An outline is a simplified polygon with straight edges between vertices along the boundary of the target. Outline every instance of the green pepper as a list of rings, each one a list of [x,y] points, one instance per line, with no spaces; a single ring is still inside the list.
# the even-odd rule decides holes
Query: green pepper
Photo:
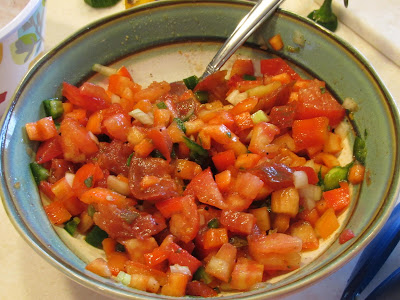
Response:
[[[207,284],[211,283],[213,279],[212,278],[205,270],[205,268],[204,266],[200,266],[193,275],[193,279],[195,280],[205,282],[203,283]]]
[[[167,104],[166,106],[165,102],[161,101],[162,102],[159,102],[156,104],[157,108],[162,109],[167,109]]]
[[[183,131],[185,134],[186,132],[186,128],[184,122],[183,120],[182,122],[182,120],[178,118],[174,118],[174,120],[176,123],[179,129]]]
[[[195,75],[193,75],[184,79],[183,80],[183,81],[188,89],[193,90],[195,88],[199,81],[199,78]]]
[[[119,2],[121,0],[84,0],[85,3],[94,8],[103,8],[112,6]]]
[[[44,109],[47,116],[50,116],[55,120],[62,116],[64,112],[64,107],[63,109],[62,101],[57,98],[52,99],[44,100],[43,103]]]
[[[197,91],[193,94],[195,94],[195,96],[199,102],[203,104],[208,102],[209,98],[209,95],[207,91]]]
[[[30,163],[30,167],[31,171],[36,183],[39,185],[41,181],[46,180],[50,175],[49,171],[41,165],[35,162],[31,162],[33,163]]]
[[[220,226],[219,220],[216,218],[214,218],[210,220],[207,224],[208,228],[219,228]]]
[[[205,165],[208,161],[209,157],[208,151],[198,144],[187,137],[183,135],[183,140],[186,145],[190,150],[189,158],[193,161],[197,163],[201,166],[204,167]]]
[[[347,181],[349,169],[353,163],[351,163],[343,167],[339,166],[334,167],[328,171],[328,172],[325,176],[323,182],[323,190],[326,191],[338,188],[340,187],[340,182],[343,181]]]
[[[337,16],[333,13],[332,6],[332,0],[325,0],[321,6],[320,9],[312,11],[308,16],[308,18],[312,20],[326,28],[332,31],[336,31],[338,24]],[[349,6],[348,5],[348,0],[344,0],[345,7]]]
[[[249,81],[253,81],[257,79],[257,77],[252,75],[246,74],[245,73],[242,77],[244,80]]]
[[[102,241],[109,236],[108,235],[108,234],[99,227],[96,225],[95,225],[90,232],[86,235],[85,240],[87,243],[93,246],[98,248],[102,248]]]
[[[64,225],[64,228],[72,237],[76,231],[77,228],[80,222],[80,219],[78,217],[74,217]]]
[[[362,164],[364,165],[365,163],[367,153],[366,144],[365,140],[358,136],[357,135],[354,142],[353,151],[354,157]]]

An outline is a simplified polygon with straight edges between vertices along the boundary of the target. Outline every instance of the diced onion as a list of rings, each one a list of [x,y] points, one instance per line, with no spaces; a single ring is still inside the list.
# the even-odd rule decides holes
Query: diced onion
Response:
[[[240,93],[238,90],[233,90],[226,98],[227,101],[232,104],[235,105],[244,100],[249,97],[247,92]]]
[[[335,128],[334,132],[339,135],[342,139],[343,140],[347,138],[348,134],[350,131],[350,126],[348,122],[342,122]]]
[[[345,98],[342,105],[343,107],[344,108],[352,112],[356,112],[358,109],[358,105],[355,100],[349,97],[348,97],[346,98]]]
[[[307,184],[307,185],[302,188],[299,189],[299,193],[300,197],[306,200],[308,200],[317,201],[321,199],[322,193],[321,187],[316,185]]]
[[[107,187],[112,190],[116,191],[116,192],[126,196],[130,195],[130,191],[129,186],[127,182],[121,180],[115,176],[113,175],[109,175],[107,178]]]
[[[308,178],[307,174],[303,171],[295,171],[293,174],[293,176],[294,186],[298,189],[305,187],[308,185]]]
[[[177,264],[173,265],[171,265],[170,268],[171,273],[178,273],[185,274],[191,276],[192,276],[190,269],[186,266],[182,266]]]
[[[109,76],[117,73],[118,71],[119,70],[109,67],[98,64],[94,64],[92,68],[92,70],[101,74],[108,77]]]
[[[254,125],[255,124],[262,122],[269,122],[270,118],[269,117],[264,111],[260,110],[257,111],[251,115]]]
[[[305,43],[305,39],[303,33],[299,32],[301,31],[295,30],[293,34],[293,42],[300,46],[304,47]]]
[[[153,115],[147,114],[142,111],[143,110],[137,109],[135,109],[128,113],[131,116],[140,122],[145,125],[152,125],[154,121],[154,119]]]
[[[95,135],[90,131],[89,130],[89,135],[92,140],[97,144],[99,144],[99,141],[96,135]]]
[[[111,103],[120,103],[121,99],[119,96],[115,94],[111,94]]]
[[[120,271],[117,276],[116,279],[117,281],[122,283],[123,284],[127,286],[130,284],[131,280],[131,275],[122,271]]]
[[[67,172],[66,174],[65,172],[65,178],[68,184],[72,187],[75,175],[75,174]]]

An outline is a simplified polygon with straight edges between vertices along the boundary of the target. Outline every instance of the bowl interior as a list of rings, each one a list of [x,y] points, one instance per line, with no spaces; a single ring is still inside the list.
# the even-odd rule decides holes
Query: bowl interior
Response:
[[[73,279],[89,287],[103,290],[108,293],[125,297],[157,298],[161,297],[126,288],[120,284],[101,278],[85,270],[85,262],[69,249],[50,224],[43,210],[36,185],[29,171],[28,165],[33,159],[37,144],[29,141],[24,130],[24,125],[45,116],[41,102],[58,94],[63,80],[76,85],[93,76],[92,65],[98,63],[105,65],[129,63],[133,65],[132,73],[137,81],[156,80],[174,81],[193,74],[201,75],[213,53],[221,43],[233,30],[238,22],[251,9],[251,3],[238,1],[163,2],[149,4],[105,18],[81,30],[44,56],[26,76],[14,97],[8,112],[4,115],[0,139],[1,158],[0,171],[5,175],[1,179],[3,203],[14,225],[31,245],[50,262]],[[356,100],[360,108],[354,115],[353,125],[356,131],[366,138],[368,153],[366,164],[368,172],[367,179],[356,193],[358,197],[343,220],[342,226],[353,230],[357,237],[342,246],[332,239],[331,246],[309,264],[284,279],[260,289],[234,296],[236,298],[263,299],[289,292],[326,276],[341,266],[367,244],[382,226],[394,204],[398,193],[399,141],[399,120],[393,100],[364,58],[347,44],[326,31],[307,20],[285,11],[279,11],[256,31],[239,54],[257,57],[268,57],[278,55],[288,60],[304,75],[310,74],[324,81],[339,100],[350,97]],[[305,37],[306,43],[297,53],[286,48],[278,53],[259,49],[273,35],[280,33],[285,45],[296,46],[292,37],[299,32]],[[182,53],[180,60],[159,59],[169,53],[176,53],[177,49]],[[204,54],[197,57],[196,51]],[[140,68],[147,62],[147,68]]]

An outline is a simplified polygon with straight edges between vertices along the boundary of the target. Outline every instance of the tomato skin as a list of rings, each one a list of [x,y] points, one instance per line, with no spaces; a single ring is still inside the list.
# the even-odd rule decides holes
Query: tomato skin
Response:
[[[335,211],[339,211],[347,207],[350,203],[350,195],[349,186],[347,182],[340,182],[340,188],[335,189],[323,192],[323,197],[326,201],[328,207],[332,207]]]
[[[93,187],[97,182],[103,178],[103,173],[99,166],[96,164],[90,163],[83,165],[80,169],[79,168],[75,174],[74,180],[72,186],[72,188],[77,196],[79,197],[86,191],[87,191]]]
[[[221,215],[220,220],[221,224],[224,226],[231,232],[243,234],[249,234],[252,232],[253,228],[256,223],[256,219],[254,215],[249,213],[242,212],[238,212],[227,210],[229,211],[223,211]]]
[[[296,149],[300,150],[313,147],[322,149],[325,143],[328,138],[328,133],[329,119],[325,117],[316,117],[316,118],[300,120],[294,120],[292,128],[292,136],[294,140],[296,145]]]
[[[340,234],[339,239],[339,243],[342,244],[346,243],[346,242],[355,237],[355,236],[354,232],[350,229],[346,229]]]
[[[192,195],[196,196],[199,201],[205,204],[211,205],[221,209],[227,208],[227,206],[220,191],[219,190],[217,185],[214,179],[210,167],[199,174],[190,182],[185,190],[184,195]]]
[[[62,155],[63,151],[61,145],[61,137],[58,135],[55,137],[45,141],[46,142],[41,143],[37,151],[36,156],[36,162],[40,164],[42,164]]]
[[[63,82],[62,95],[65,97],[73,104],[80,107],[92,112],[106,108],[108,104],[105,99],[101,98],[104,94],[100,95],[100,92],[98,95],[94,96],[96,92],[93,90],[96,89],[97,91],[97,87],[93,88],[90,83],[86,83],[83,88],[85,93],[92,95],[90,96],[82,94],[80,89],[66,82]]]
[[[244,75],[254,75],[254,66],[252,60],[248,59],[237,59],[233,64],[231,69],[230,76],[231,77],[235,75],[243,76]]]
[[[155,148],[160,151],[163,156],[165,157],[168,164],[171,160],[171,155],[173,143],[170,137],[166,128],[162,127],[163,128],[151,128],[148,132],[147,134],[150,139],[152,139]]]
[[[219,294],[216,291],[204,283],[200,281],[191,281],[187,283],[186,290],[186,294],[188,295],[202,297],[215,297]]]
[[[329,118],[329,126],[335,127],[344,119],[345,115],[345,110],[333,97],[328,91],[322,92],[321,89],[325,89],[325,84],[317,80],[313,80],[308,86],[299,90],[298,94],[298,98],[296,112],[296,119],[308,119],[323,116]]]
[[[265,162],[250,171],[253,174],[257,176],[262,180],[263,180],[265,184],[275,190],[281,189],[286,187],[293,186],[293,170],[287,166],[281,163],[269,162]]]
[[[274,106],[271,111],[269,117],[270,115],[270,122],[275,125],[281,129],[284,129],[292,126],[295,117],[296,109],[296,104],[294,103],[289,103],[289,104],[281,106]]]
[[[129,178],[129,186],[133,196],[138,199],[142,200],[159,201],[178,196],[178,189],[176,183],[171,177],[170,165],[164,160],[160,158],[153,158],[149,157],[147,158],[132,158],[130,165]],[[158,182],[144,189],[142,189],[140,184],[144,176],[154,176],[160,179]]]
[[[288,73],[290,76],[292,80],[296,80],[300,78],[300,77],[283,59],[278,57],[279,58],[275,58],[262,60],[260,62],[261,73],[264,74],[271,76],[278,75],[284,73]]]

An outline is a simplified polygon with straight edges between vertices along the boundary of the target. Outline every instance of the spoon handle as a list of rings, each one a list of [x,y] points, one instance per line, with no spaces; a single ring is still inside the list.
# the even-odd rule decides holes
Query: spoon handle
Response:
[[[266,19],[272,15],[272,14],[284,0],[259,0],[250,11],[239,23],[231,35],[222,46],[208,65],[201,78],[202,79],[219,70],[230,57]]]

